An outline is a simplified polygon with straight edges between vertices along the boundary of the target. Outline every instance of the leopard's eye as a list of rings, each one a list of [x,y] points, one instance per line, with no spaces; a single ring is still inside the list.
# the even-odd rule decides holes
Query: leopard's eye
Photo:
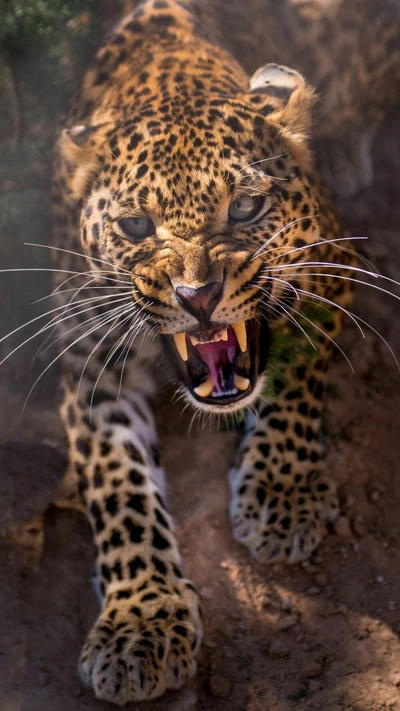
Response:
[[[240,198],[233,201],[230,205],[228,213],[229,219],[232,223],[248,221],[257,215],[263,205],[264,199],[262,196],[248,196]]]
[[[142,239],[146,237],[151,236],[155,233],[155,224],[147,217],[133,217],[131,218],[125,218],[119,221],[119,225],[123,231],[128,237],[136,239]]]

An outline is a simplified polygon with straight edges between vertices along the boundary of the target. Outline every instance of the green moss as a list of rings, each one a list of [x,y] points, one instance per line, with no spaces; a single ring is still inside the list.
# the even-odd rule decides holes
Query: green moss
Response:
[[[317,304],[305,304],[294,316],[300,325],[303,331],[293,323],[287,321],[283,326],[271,328],[271,351],[266,370],[267,377],[266,384],[262,393],[263,398],[276,400],[292,376],[294,366],[300,362],[305,364],[311,370],[314,362],[318,356],[318,347],[316,351],[307,336],[312,340],[319,331],[313,327],[313,323],[324,331],[323,324],[333,323],[333,316],[330,310]],[[305,318],[300,315],[303,314]]]

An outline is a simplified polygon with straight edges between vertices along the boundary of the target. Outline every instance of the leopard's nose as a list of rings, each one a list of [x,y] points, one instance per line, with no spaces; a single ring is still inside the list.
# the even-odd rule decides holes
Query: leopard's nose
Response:
[[[189,313],[197,318],[200,323],[207,322],[222,297],[223,286],[222,282],[216,281],[212,281],[198,288],[194,288],[187,286],[182,286],[176,287],[175,292],[178,301],[182,307]]]

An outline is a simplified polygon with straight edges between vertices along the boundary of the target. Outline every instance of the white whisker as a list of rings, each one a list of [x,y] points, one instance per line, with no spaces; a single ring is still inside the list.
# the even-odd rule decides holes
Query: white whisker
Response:
[[[57,361],[71,348],[95,330],[101,326],[96,325],[87,332],[80,336],[76,339],[70,344],[59,354],[50,362],[38,377],[35,381],[30,390],[25,401],[22,409],[21,416],[22,417],[26,406],[30,396],[37,384],[53,364]],[[110,320],[115,319],[115,314],[109,317]],[[123,308],[121,305],[119,308]]]
[[[53,296],[57,296],[61,294],[65,294],[73,292],[78,292],[86,290],[102,290],[100,289],[114,290],[121,289],[119,283],[115,285],[96,285],[97,277],[94,277],[86,282],[80,287],[70,288],[52,292],[30,303],[32,304],[36,304],[41,302],[52,297]],[[131,291],[135,291],[132,284]],[[124,284],[128,282],[119,282]]]
[[[398,300],[400,300],[400,296],[397,295],[383,288],[365,281],[347,276],[338,274],[333,274],[317,272],[312,272],[306,273],[302,272],[301,276],[324,277],[335,279],[339,279],[352,282],[358,284],[364,285],[379,291],[393,297]],[[387,277],[377,274],[376,278],[386,279],[400,286],[396,281]],[[356,270],[352,266],[349,270]],[[339,265],[332,265],[337,268]],[[327,264],[323,266],[331,266]],[[318,266],[317,264],[314,266]],[[268,277],[264,277],[267,279]]]
[[[44,352],[46,343],[51,339],[53,333],[56,328],[55,324],[53,328],[50,332],[46,337],[43,343],[37,350],[32,359],[32,364],[37,356]],[[74,300],[76,296],[78,296],[84,287],[84,285],[88,283],[86,280],[80,287],[73,289],[74,292],[69,300],[67,301],[65,309],[62,313],[65,314],[68,309],[70,305]],[[90,279],[89,282],[90,284]]]
[[[94,385],[92,392],[89,409],[91,418],[92,409],[95,392],[102,375],[117,349],[126,337],[130,329],[128,329],[128,332],[124,333],[114,346],[111,348],[104,361],[102,367]],[[133,310],[122,320],[119,325],[121,325],[127,321],[132,318],[132,314]],[[139,316],[137,314],[135,324],[137,323]],[[115,326],[113,326],[110,331],[114,330]],[[130,328],[134,328],[133,324]],[[104,340],[104,337],[101,342],[101,344]],[[139,330],[142,325],[140,324]],[[109,332],[105,335],[108,336]]]
[[[95,345],[89,354],[82,369],[78,384],[76,396],[76,400],[78,403],[79,394],[85,371],[92,356],[101,346],[109,335],[117,325],[120,326],[127,321],[132,318],[134,311],[133,305],[131,305],[117,315],[106,332]],[[97,383],[109,361],[107,361],[107,364],[103,367],[92,391],[90,406],[90,420],[94,395]],[[122,316],[126,317],[121,320],[120,320]],[[109,359],[110,361],[112,354]]]
[[[331,301],[323,297],[304,290],[299,289],[299,292],[312,297],[313,298],[326,302],[339,309],[347,315],[355,324],[360,331],[364,339],[366,338],[366,335],[359,323],[359,321],[362,323],[379,337],[388,349],[392,356],[395,362],[397,367],[400,372],[400,365],[398,360],[393,350],[390,345],[384,337],[368,322],[363,319],[358,315]],[[312,303],[311,301],[308,303]]]
[[[335,346],[341,353],[347,362],[354,375],[355,371],[348,357],[341,347],[337,343],[334,339],[333,339],[322,329],[318,326],[311,320],[307,317],[301,311],[297,311],[298,314],[309,323],[317,330]]]
[[[298,327],[310,343],[314,350],[319,351],[316,345],[311,338],[301,326],[290,312],[290,311],[283,306],[279,300],[273,299],[273,301],[277,304],[279,308],[272,307],[271,304],[268,304],[268,308],[270,308],[279,315],[281,315],[279,309],[282,309],[290,320]]]
[[[104,281],[104,280],[113,282],[116,284],[120,284],[133,287],[133,283],[118,279],[114,276],[110,276],[110,272],[105,270],[96,270],[95,274],[93,271],[79,272],[69,277],[64,280],[54,288],[52,292],[48,295],[49,297],[63,292],[61,290],[65,284],[78,276],[94,277],[96,281]]]
[[[31,268],[14,268],[0,269],[0,273],[26,272],[42,272],[61,273],[68,274],[76,276],[82,273],[70,270],[49,268],[35,267]]]
[[[338,309],[348,316],[355,324],[360,331],[363,338],[365,339],[365,334],[361,327],[357,321],[356,316],[346,309],[340,305],[318,294],[301,289],[298,289],[298,292],[302,294],[307,295],[317,300],[328,304]],[[328,309],[326,310],[330,313]]]
[[[356,236],[354,237],[343,237],[331,239],[324,239],[292,249],[287,251],[283,251],[271,259],[268,260],[267,265],[271,264],[274,261],[284,256],[322,245],[331,244],[336,244],[342,242],[365,240],[369,238],[362,236]],[[265,255],[278,250],[281,246],[278,246],[264,252],[265,251],[261,252],[258,256],[265,256]],[[356,252],[354,253],[358,256]]]
[[[45,326],[28,338],[22,343],[20,344],[9,353],[0,361],[0,366],[10,357],[17,351],[25,345],[36,337],[50,328],[54,328],[54,325],[58,325],[64,321],[91,310],[93,309],[93,304],[87,309],[81,311],[75,312],[56,321],[54,318]],[[115,303],[118,301],[124,301],[131,298],[127,296],[121,299],[117,299],[111,303]],[[12,334],[7,334],[2,340]],[[16,331],[20,329],[19,328],[14,330]]]
[[[123,377],[127,360],[130,352],[131,347],[137,335],[141,328],[143,328],[146,322],[147,318],[145,317],[140,325],[138,330],[133,329],[131,333],[132,326],[128,328],[128,335],[124,337],[126,341],[122,351],[123,357],[121,372],[117,396],[117,401],[119,400],[121,393],[122,389]]]
[[[303,220],[312,218],[317,217],[316,213],[315,215],[310,215],[293,220],[285,225],[276,232],[256,251],[251,259],[252,262],[256,258],[261,255],[266,246],[267,246],[280,234],[294,225],[298,223]]]
[[[119,271],[124,274],[131,275],[128,271],[115,266],[111,263],[101,259],[86,255],[86,254],[73,251],[51,245],[32,243],[26,242],[28,243],[23,243],[27,246],[32,246],[57,251],[84,258],[88,261],[93,261],[101,263],[112,267],[112,269],[118,272]]]
[[[54,339],[49,345],[44,348],[44,346],[47,340],[43,343],[39,351],[40,356],[59,341],[64,339],[68,334],[73,332],[81,328],[86,327],[89,323],[93,323],[99,321],[108,316],[108,314],[112,311],[108,310],[105,312],[101,312],[101,313],[91,317],[82,322],[75,325],[71,328],[67,330],[63,330],[61,334]],[[57,328],[59,324],[57,322],[53,329]]]
[[[261,163],[279,159],[279,158],[284,157],[288,154],[286,152],[284,153],[278,154],[270,157],[261,159],[247,164],[240,169],[235,172],[235,176],[248,168]]]
[[[268,279],[275,282],[284,284],[286,288],[287,287],[291,289],[295,292],[297,300],[301,300],[298,293],[298,289],[291,284],[291,283],[279,278],[275,277],[268,277]],[[264,293],[267,294],[266,290],[259,286],[258,288],[261,288]]]

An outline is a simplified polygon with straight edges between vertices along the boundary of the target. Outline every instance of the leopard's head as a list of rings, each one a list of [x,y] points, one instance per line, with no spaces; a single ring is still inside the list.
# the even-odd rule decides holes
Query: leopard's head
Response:
[[[260,392],[270,347],[270,325],[295,296],[294,273],[280,268],[303,257],[301,247],[318,239],[317,199],[310,181],[310,156],[306,140],[314,94],[297,72],[277,65],[267,65],[253,75],[249,86],[228,94],[189,76],[173,80],[166,94],[153,95],[128,115],[125,110],[117,122],[65,129],[61,138],[61,154],[69,174],[69,188],[74,198],[81,201],[81,240],[87,256],[104,261],[132,282],[132,297],[141,316],[158,331],[175,365],[175,370],[188,398],[199,408],[220,412],[233,411],[250,403]],[[92,261],[94,271],[102,263]]]

